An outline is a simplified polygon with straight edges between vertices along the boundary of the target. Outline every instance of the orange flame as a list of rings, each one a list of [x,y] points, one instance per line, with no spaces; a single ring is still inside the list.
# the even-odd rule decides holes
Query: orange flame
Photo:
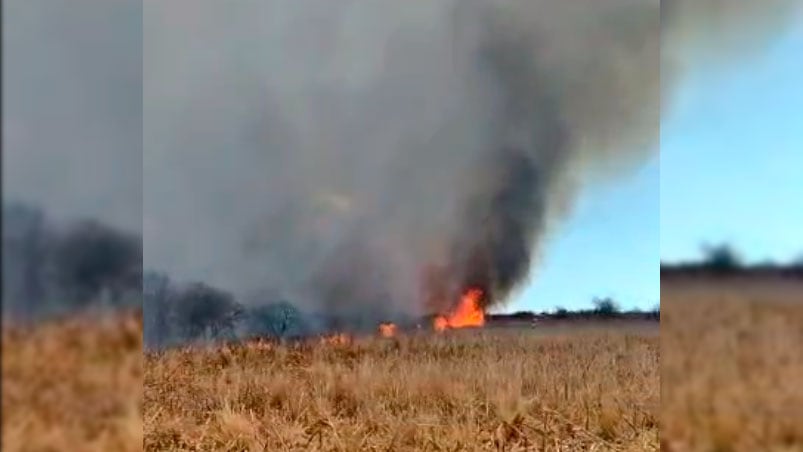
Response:
[[[436,331],[444,331],[449,326],[449,322],[447,318],[442,315],[438,315],[434,320],[433,326]]]
[[[433,326],[436,331],[442,331],[448,328],[458,328],[483,326],[485,322],[484,312],[480,304],[484,291],[474,288],[468,290],[462,297],[460,302],[450,315],[446,316],[442,315],[435,317]]]
[[[379,332],[382,337],[391,337],[395,336],[397,329],[396,324],[387,322],[389,323],[381,323],[379,326]]]

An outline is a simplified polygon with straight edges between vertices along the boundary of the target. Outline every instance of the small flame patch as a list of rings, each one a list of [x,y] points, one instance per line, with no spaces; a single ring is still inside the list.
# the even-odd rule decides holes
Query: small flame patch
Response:
[[[339,333],[326,336],[320,338],[320,343],[324,345],[346,346],[352,344],[352,337],[347,334],[343,333]]]
[[[395,336],[397,331],[397,325],[393,323],[388,322],[386,323],[381,323],[378,328],[380,336],[388,338]]]

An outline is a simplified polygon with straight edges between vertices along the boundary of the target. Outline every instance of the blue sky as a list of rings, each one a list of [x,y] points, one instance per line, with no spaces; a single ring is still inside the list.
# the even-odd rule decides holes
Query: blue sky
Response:
[[[803,82],[803,31],[799,30],[780,40],[763,55],[745,62],[734,70],[710,76],[698,74],[686,83],[673,108],[664,118],[662,126],[660,221],[662,258],[668,261],[699,257],[701,242],[727,241],[737,248],[747,260],[789,260],[803,255]]]
[[[550,310],[558,306],[572,309],[590,307],[594,296],[613,296],[624,308],[650,308],[658,304],[660,297],[659,259],[667,261],[698,258],[702,243],[730,242],[749,260],[788,260],[803,254],[803,82],[803,31],[780,38],[766,53],[727,70],[694,73],[686,79],[662,117],[661,153],[633,175],[584,194],[571,218],[546,246],[540,264],[535,266],[531,279],[504,310]]]
[[[572,216],[544,247],[540,265],[535,265],[529,282],[504,310],[550,310],[558,306],[573,309],[591,307],[593,297],[611,296],[625,307],[651,308],[659,303],[660,285],[658,268],[659,256],[659,159],[657,155],[639,170],[616,182],[594,187],[582,196]]]

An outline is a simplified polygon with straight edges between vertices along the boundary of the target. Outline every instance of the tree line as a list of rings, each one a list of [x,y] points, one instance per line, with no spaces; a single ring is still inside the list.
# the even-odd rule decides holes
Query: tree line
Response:
[[[702,256],[698,261],[689,261],[669,264],[661,262],[661,271],[667,276],[674,274],[695,273],[723,276],[743,274],[772,274],[780,276],[803,277],[803,255],[788,262],[781,263],[770,260],[766,260],[759,262],[749,262],[745,260],[740,252],[733,245],[725,243],[705,244],[701,246]]]
[[[153,271],[145,272],[143,280],[143,313],[145,342],[147,347],[156,348],[202,340],[237,339],[252,337],[268,337],[280,339],[307,335],[311,330],[308,318],[290,302],[281,299],[267,300],[247,306],[238,302],[232,294],[201,282],[182,284],[175,283],[165,274]]]
[[[2,248],[3,256],[3,276],[2,281],[3,313],[15,319],[30,320],[99,306],[113,308],[138,305],[141,301],[142,259],[141,239],[138,235],[127,233],[93,220],[81,220],[66,224],[56,224],[48,219],[42,210],[22,203],[3,203],[3,220]]]

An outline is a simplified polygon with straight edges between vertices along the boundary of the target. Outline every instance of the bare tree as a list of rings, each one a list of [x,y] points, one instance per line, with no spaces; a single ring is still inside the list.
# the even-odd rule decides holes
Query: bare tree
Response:
[[[595,307],[594,312],[599,315],[611,317],[619,313],[620,312],[620,308],[616,302],[610,297],[603,298],[596,298],[592,301]]]
[[[31,320],[44,301],[46,289],[43,270],[47,260],[47,244],[45,217],[41,210],[19,203],[3,204],[3,229],[2,246],[4,267],[2,280],[4,305],[4,311],[27,320]]]
[[[736,270],[742,266],[742,261],[737,251],[730,245],[726,243],[711,245],[707,244],[703,246],[703,265],[708,269],[719,272],[728,272]]]
[[[71,227],[64,233],[58,237],[53,252],[53,256],[58,282],[67,294],[70,302],[80,306],[86,305],[104,295],[113,303],[119,302],[124,292],[141,288],[142,247],[140,238],[116,230],[95,221],[83,221]]]
[[[202,283],[195,283],[177,294],[174,300],[173,319],[179,327],[186,339],[197,339],[203,337],[219,338],[225,334],[233,336],[235,323],[243,311],[242,307],[235,301],[232,295]]]
[[[301,334],[304,328],[302,314],[291,303],[284,301],[258,306],[249,310],[248,314],[247,325],[248,334],[255,335],[265,335],[273,337],[281,338],[298,334]]]

